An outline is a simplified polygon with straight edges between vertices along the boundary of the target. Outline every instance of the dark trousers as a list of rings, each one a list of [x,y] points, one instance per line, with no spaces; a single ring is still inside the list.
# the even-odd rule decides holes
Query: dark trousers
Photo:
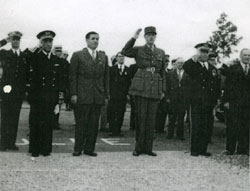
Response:
[[[135,104],[136,105],[135,101],[135,97],[134,96],[130,96],[130,103],[131,107],[130,116],[130,128],[131,130],[135,130],[137,125],[137,119],[136,108]]]
[[[110,121],[109,123],[112,134],[116,135],[121,133],[121,130],[124,118],[124,114],[126,109],[126,99],[122,100],[110,99],[109,103],[110,109]]]
[[[162,99],[158,105],[156,117],[155,128],[155,130],[159,132],[163,132],[164,130],[167,116],[169,107],[168,104],[165,99]]]
[[[226,136],[227,134],[226,149],[234,154],[235,150],[239,153],[249,153],[249,128],[250,122],[249,124],[250,116],[250,109],[246,102],[246,104],[241,106],[235,103],[230,103],[230,108],[226,116],[227,116],[226,121],[227,129]],[[236,147],[237,144],[237,149]]]
[[[96,104],[80,104],[82,105],[77,105],[75,109],[76,117],[75,141],[74,151],[77,152],[82,152],[83,150],[86,152],[94,152],[95,148],[96,141],[98,133],[98,126],[101,109],[102,105]]]
[[[213,105],[209,104],[209,101],[205,100],[201,101],[203,102],[199,102],[193,103],[191,105],[191,118],[192,122],[191,137],[191,152],[195,152],[201,154],[207,152],[207,148],[209,141],[209,130],[211,118],[211,113],[213,110]]]
[[[52,102],[40,100],[35,102],[34,102],[30,105],[31,109],[31,113],[30,117],[31,117],[30,123],[31,121],[30,132],[30,139],[29,152],[33,154],[39,154],[46,155],[52,152],[52,134],[54,123],[54,108],[55,104]]]
[[[157,108],[159,101],[155,99],[140,97],[141,96],[136,96],[136,105],[138,124],[136,130],[136,141],[135,150],[138,152],[151,152],[153,147],[153,139],[155,123]]]
[[[178,103],[175,103],[171,104],[171,105],[169,117],[168,135],[169,137],[173,137],[175,133],[175,127],[177,126],[176,132],[176,136],[179,138],[184,138],[184,124],[185,110],[186,106],[184,104]]]
[[[2,100],[1,115],[1,147],[6,149],[10,148],[14,146],[16,141],[18,127],[20,112],[22,103],[22,99],[11,99],[5,98]]]
[[[104,128],[105,130],[108,123],[108,105],[109,103],[105,101],[105,103],[101,108],[100,124],[100,129],[104,130]]]

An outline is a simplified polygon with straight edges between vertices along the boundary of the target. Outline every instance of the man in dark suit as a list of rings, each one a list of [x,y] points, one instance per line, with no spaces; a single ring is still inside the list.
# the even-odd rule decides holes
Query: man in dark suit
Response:
[[[127,97],[130,84],[130,76],[129,69],[128,67],[124,65],[124,55],[122,55],[119,51],[116,56],[117,62],[115,65],[110,68],[110,99],[109,103],[110,111],[110,119],[109,123],[111,131],[111,136],[123,136],[123,134],[121,134],[121,128],[123,123],[124,115],[124,114],[126,110]]]
[[[97,153],[94,152],[98,131],[98,124],[102,105],[104,105],[105,101],[109,96],[109,74],[108,59],[106,55],[103,51],[96,51],[99,43],[99,34],[95,32],[90,32],[86,34],[87,48],[73,53],[71,60],[70,71],[70,87],[71,99],[72,103],[76,105],[76,119],[75,140],[75,144],[74,149],[73,156],[80,156],[84,149],[84,154],[91,156],[97,156]]]
[[[175,127],[177,123],[177,128],[176,135],[178,139],[183,140],[184,140],[184,121],[185,111],[186,111],[189,104],[190,86],[190,79],[188,75],[183,69],[184,60],[182,58],[178,58],[176,61],[176,68],[168,73],[167,77],[166,98],[166,99],[169,104],[169,117],[168,134],[167,138],[172,139],[175,133]]]
[[[41,49],[35,53],[31,53],[29,60],[32,70],[32,81],[30,82],[29,95],[29,101],[31,105],[32,111],[32,117],[30,131],[30,140],[29,151],[33,157],[38,157],[40,154],[44,156],[49,156],[52,151],[52,134],[54,123],[54,118],[55,106],[57,102],[58,104],[59,95],[63,94],[63,73],[61,72],[60,63],[61,61],[56,56],[51,53],[53,43],[53,39],[55,36],[55,32],[47,30],[40,32],[37,36],[41,43]]]
[[[155,129],[156,133],[165,133],[165,130],[164,130],[167,117],[169,110],[169,104],[166,99],[166,94],[160,102],[159,102],[157,110],[156,118]],[[166,77],[171,69],[168,69],[169,59],[169,55],[165,55],[165,67]]]
[[[1,151],[12,150],[18,150],[18,147],[15,145],[17,134],[19,118],[22,102],[24,98],[26,90],[27,78],[28,66],[25,58],[25,54],[20,50],[20,42],[22,33],[15,31],[8,34],[8,38],[1,41],[0,43],[0,47],[4,45],[11,41],[11,50],[3,50],[5,49],[0,50],[0,60],[3,71],[0,88],[2,101],[1,116],[1,140],[0,149]]]
[[[185,62],[183,67],[185,72],[190,76],[191,80],[191,92],[190,96],[191,100],[191,118],[192,122],[191,143],[191,156],[197,156],[201,155],[206,156],[211,156],[211,153],[207,152],[207,148],[209,140],[209,126],[211,122],[211,114],[215,105],[217,104],[217,99],[219,98],[220,92],[218,80],[218,76],[216,68],[212,65],[207,63],[209,50],[209,45],[206,43],[201,43],[194,46],[197,50],[197,55]]]
[[[227,138],[226,147],[228,155],[233,155],[235,151],[239,154],[244,154],[249,155],[249,139],[250,105],[250,73],[249,69],[250,57],[250,49],[243,49],[240,54],[240,61],[234,61],[236,63],[228,68],[226,73],[225,90],[224,95],[222,100],[224,104],[224,106],[227,110],[226,122],[227,128]]]
[[[144,28],[144,37],[147,43],[143,46],[134,47],[135,42],[139,35],[142,29],[138,29],[135,34],[133,38],[129,40],[123,49],[122,54],[131,58],[135,58],[138,69],[136,73],[133,78],[129,91],[130,94],[135,96],[136,102],[136,107],[138,119],[138,126],[136,132],[136,145],[132,156],[138,156],[143,153],[152,156],[157,156],[157,154],[152,151],[153,147],[153,139],[157,107],[159,102],[163,98],[165,91],[165,52],[161,49],[157,48],[154,43],[156,39],[156,28],[152,26]]]

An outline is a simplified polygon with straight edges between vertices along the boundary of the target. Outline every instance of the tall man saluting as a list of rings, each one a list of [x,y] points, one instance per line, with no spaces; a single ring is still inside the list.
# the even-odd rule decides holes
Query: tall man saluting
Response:
[[[73,156],[80,156],[84,149],[84,154],[95,157],[98,154],[94,152],[98,131],[98,123],[100,115],[101,110],[101,106],[104,105],[105,101],[109,96],[109,74],[108,59],[106,55],[103,51],[96,51],[99,43],[99,34],[95,32],[88,32],[85,37],[87,44],[87,48],[73,53],[71,60],[69,77],[70,81],[70,86],[71,100],[73,104],[75,104],[76,121],[75,138],[75,144],[74,149]]]
[[[138,122],[138,125],[136,131],[136,145],[132,156],[138,156],[143,153],[147,154],[151,156],[156,156],[157,154],[152,151],[153,147],[153,138],[157,108],[159,101],[163,98],[166,87],[165,86],[165,52],[161,49],[157,48],[154,43],[156,39],[156,28],[152,26],[144,28],[144,37],[147,43],[143,46],[134,47],[135,41],[139,36],[141,29],[137,30],[133,38],[130,39],[125,46],[122,51],[123,55],[128,57],[135,58],[138,69],[136,73],[133,78],[129,93],[130,94],[135,96]]]

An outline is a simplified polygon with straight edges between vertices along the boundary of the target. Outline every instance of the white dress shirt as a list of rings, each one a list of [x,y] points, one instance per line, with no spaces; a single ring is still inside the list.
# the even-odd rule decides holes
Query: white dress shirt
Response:
[[[15,55],[16,52],[19,57],[20,55],[20,49],[13,49],[12,47],[12,50]]]
[[[93,59],[96,59],[97,51],[98,50],[93,50],[87,47],[87,49],[89,53]]]

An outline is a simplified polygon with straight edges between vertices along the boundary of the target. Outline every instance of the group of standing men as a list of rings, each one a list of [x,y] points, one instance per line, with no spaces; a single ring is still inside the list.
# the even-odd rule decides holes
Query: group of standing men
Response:
[[[145,46],[133,46],[142,29],[137,30],[135,34],[126,44],[122,50],[116,56],[117,64],[109,68],[108,63],[108,58],[105,52],[97,50],[99,42],[99,34],[95,32],[90,32],[85,35],[87,47],[79,51],[73,53],[70,63],[69,74],[69,85],[71,101],[74,106],[74,110],[76,122],[74,151],[72,156],[79,156],[83,153],[90,156],[96,156],[95,147],[98,131],[98,125],[102,106],[109,101],[110,107],[110,126],[113,136],[120,135],[127,99],[127,93],[134,97],[136,112],[136,143],[133,155],[138,156],[143,153],[152,156],[158,155],[153,150],[153,136],[160,105],[169,105],[170,110],[168,135],[170,139],[174,136],[175,126],[177,125],[177,137],[184,141],[184,117],[187,110],[191,112],[191,156],[197,156],[201,155],[208,156],[212,155],[207,150],[213,124],[213,110],[221,96],[220,77],[219,73],[215,66],[208,62],[210,48],[208,43],[201,43],[195,46],[198,54],[185,62],[182,58],[176,59],[176,68],[169,72],[166,66],[166,55],[163,50],[155,46],[155,42],[157,34],[155,27],[150,26],[144,29],[144,37],[146,42]],[[62,63],[60,59],[51,53],[53,39],[56,34],[52,31],[43,31],[36,36],[42,42],[39,51],[21,53],[19,47],[21,32],[10,33],[9,38],[0,42],[2,46],[10,40],[12,44],[12,51],[1,50],[0,60],[3,68],[3,75],[1,83],[2,97],[1,144],[1,150],[16,150],[15,142],[19,115],[23,96],[27,88],[31,107],[32,119],[30,131],[30,153],[35,157],[40,155],[49,156],[52,150],[52,133],[55,109],[59,99],[63,97],[66,88]],[[226,79],[224,95],[221,99],[228,112],[227,129],[227,154],[234,154],[235,150],[241,154],[249,154],[249,143],[250,97],[250,74],[249,69],[250,49],[242,49],[240,56],[240,61],[231,67],[227,68],[225,72]],[[136,69],[134,73],[124,66],[124,56],[134,58],[136,62]]]

